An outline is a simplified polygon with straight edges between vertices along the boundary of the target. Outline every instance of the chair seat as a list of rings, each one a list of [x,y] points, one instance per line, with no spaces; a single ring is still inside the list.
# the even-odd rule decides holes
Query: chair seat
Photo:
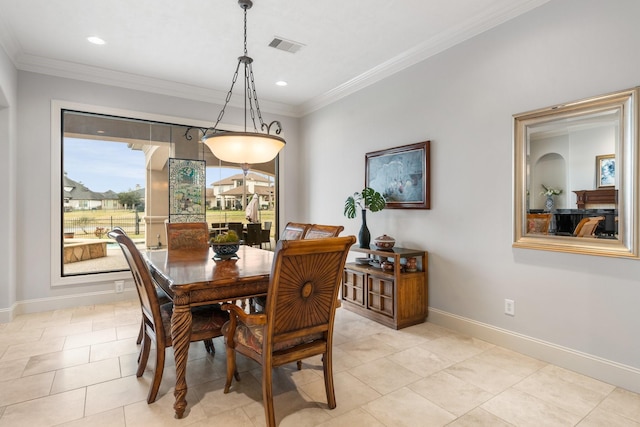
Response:
[[[249,348],[256,353],[261,355],[264,333],[264,326],[260,325],[256,325],[248,326],[242,323],[238,323],[236,327],[234,339],[236,344],[242,346]],[[311,342],[323,338],[323,334],[321,333],[314,334],[287,340],[274,344],[273,349],[274,352],[282,351],[302,344]],[[226,322],[222,327],[222,332],[225,337],[225,343],[229,327],[229,322]]]
[[[204,306],[192,308],[192,334],[204,333],[208,331],[220,330],[229,319],[229,313],[221,309],[219,304]],[[167,303],[160,306],[160,310],[166,337],[171,337],[171,319],[173,311],[173,303]]]

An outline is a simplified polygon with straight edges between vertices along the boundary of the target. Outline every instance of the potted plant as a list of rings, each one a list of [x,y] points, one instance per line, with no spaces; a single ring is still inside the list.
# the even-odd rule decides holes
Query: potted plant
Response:
[[[222,259],[227,259],[235,256],[239,248],[240,243],[239,238],[236,232],[230,229],[228,232],[220,234],[215,237],[210,239],[210,245],[214,251],[215,257]]]
[[[356,217],[357,209],[360,209],[362,214],[362,225],[358,236],[361,248],[369,248],[371,237],[366,224],[366,211],[376,212],[384,209],[386,202],[384,196],[370,187],[366,187],[360,192],[356,192],[351,196],[346,199],[344,207],[344,215],[351,219]]]

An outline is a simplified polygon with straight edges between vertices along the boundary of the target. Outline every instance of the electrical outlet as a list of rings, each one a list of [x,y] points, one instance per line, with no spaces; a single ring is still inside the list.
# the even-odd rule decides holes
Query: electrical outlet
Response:
[[[506,315],[515,316],[515,304],[514,300],[509,299],[505,299],[504,302],[504,312]]]
[[[114,280],[115,288],[115,292],[118,293],[122,293],[124,290],[124,280],[116,280],[115,282]]]

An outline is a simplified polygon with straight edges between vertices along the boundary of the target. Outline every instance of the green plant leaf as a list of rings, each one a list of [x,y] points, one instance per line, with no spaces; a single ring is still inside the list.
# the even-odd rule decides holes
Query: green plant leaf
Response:
[[[356,215],[356,202],[354,198],[355,197],[349,196],[345,202],[344,209],[344,215],[350,219],[355,217]]]
[[[345,202],[344,215],[350,218],[355,218],[357,211],[357,207],[361,210],[367,209],[373,212],[381,211],[386,205],[386,201],[380,193],[369,187],[365,187],[361,192],[357,192],[347,198]]]

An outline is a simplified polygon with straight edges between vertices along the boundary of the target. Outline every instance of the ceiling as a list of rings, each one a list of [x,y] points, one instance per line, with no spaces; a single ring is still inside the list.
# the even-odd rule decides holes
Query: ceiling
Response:
[[[243,11],[234,0],[0,0],[0,42],[18,69],[131,88],[210,102],[221,102],[228,92],[239,55],[243,54]],[[248,12],[248,55],[252,57],[255,83],[262,110],[293,116],[306,114],[549,1],[541,0],[378,0],[357,1],[337,0],[254,0],[254,5]],[[278,50],[267,45],[276,37],[304,44],[297,53]],[[242,105],[242,89],[236,85],[231,104]],[[87,36],[99,36],[107,42],[98,47],[87,42]],[[277,80],[288,81],[287,87],[275,86]]]

